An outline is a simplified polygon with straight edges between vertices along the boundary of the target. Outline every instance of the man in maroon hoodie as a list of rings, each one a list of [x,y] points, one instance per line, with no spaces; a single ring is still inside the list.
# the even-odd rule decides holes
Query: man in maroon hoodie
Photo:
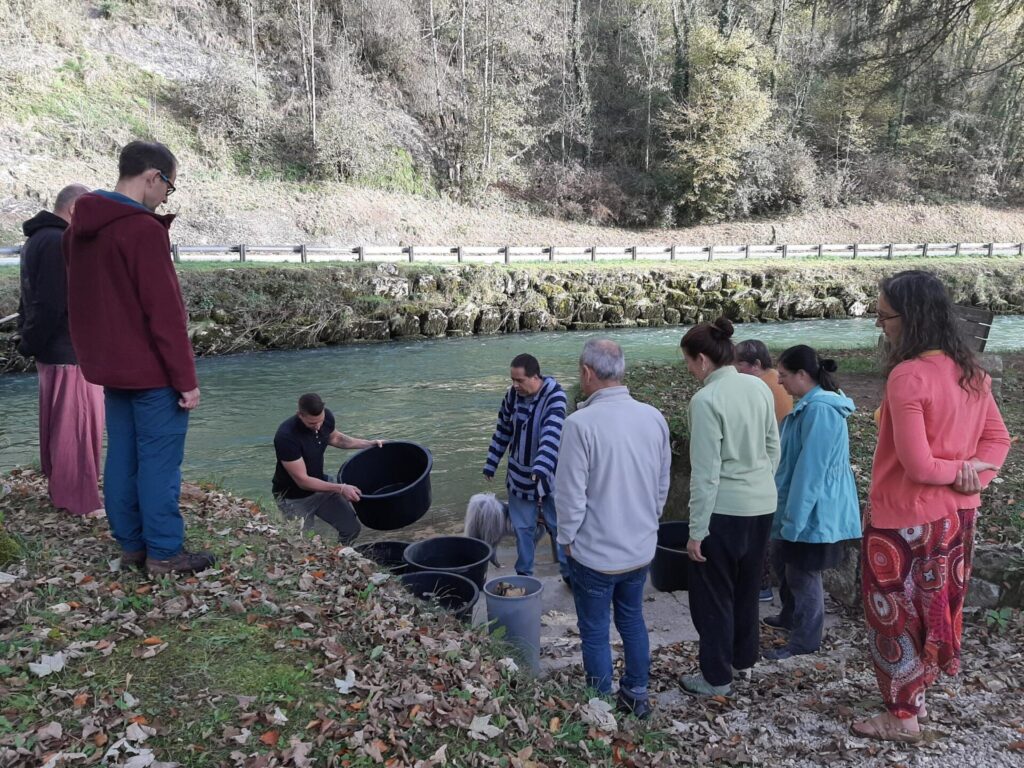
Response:
[[[150,573],[191,572],[207,568],[214,562],[210,553],[191,553],[184,549],[184,521],[179,508],[181,469],[189,412],[199,404],[200,396],[182,294],[170,255],[169,227],[175,216],[155,213],[174,189],[178,161],[165,145],[137,141],[124,146],[119,158],[119,179],[113,192],[100,191],[79,197],[73,219],[62,240],[68,268],[68,306],[72,344],[86,380],[104,386],[108,443],[104,475],[106,511],[111,531],[123,550],[122,563],[145,566]]]

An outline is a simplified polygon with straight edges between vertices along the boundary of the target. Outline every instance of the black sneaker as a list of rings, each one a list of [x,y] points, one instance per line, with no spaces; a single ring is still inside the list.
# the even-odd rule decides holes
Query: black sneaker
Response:
[[[635,698],[623,691],[619,690],[616,701],[616,708],[621,714],[632,715],[641,720],[645,720],[650,716],[651,710],[650,702],[648,698],[640,699]]]
[[[761,619],[762,624],[769,628],[786,632],[790,632],[791,628],[783,623],[780,615],[774,615],[770,616],[766,616]]]
[[[159,575],[173,573],[192,573],[205,570],[215,564],[215,556],[209,552],[202,552],[194,553],[183,550],[178,554],[168,559],[160,560],[146,557],[146,568],[149,573]]]

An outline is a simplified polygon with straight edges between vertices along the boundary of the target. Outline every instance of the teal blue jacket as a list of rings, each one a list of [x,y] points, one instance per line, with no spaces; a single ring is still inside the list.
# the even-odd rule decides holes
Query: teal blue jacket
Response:
[[[771,537],[775,539],[797,542],[828,543],[861,537],[861,514],[854,477],[851,469],[847,418],[856,410],[853,401],[841,392],[831,392],[816,386],[802,398],[782,423],[780,464],[775,477],[778,494],[778,505],[774,516]]]

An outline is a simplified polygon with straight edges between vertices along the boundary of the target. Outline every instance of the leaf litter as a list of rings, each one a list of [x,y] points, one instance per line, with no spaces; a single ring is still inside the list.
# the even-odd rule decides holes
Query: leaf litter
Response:
[[[756,666],[749,680],[736,681],[734,695],[703,701],[682,696],[675,680],[696,667],[696,644],[679,643],[654,650],[651,681],[656,710],[648,724],[617,714],[608,701],[584,691],[579,660],[539,681],[522,675],[502,645],[491,643],[484,628],[470,628],[410,597],[353,550],[299,537],[250,502],[217,490],[190,488],[181,499],[191,530],[223,554],[217,568],[194,576],[152,580],[132,569],[111,567],[116,548],[102,518],[71,519],[48,506],[43,476],[30,470],[15,470],[0,504],[8,530],[29,544],[34,554],[24,565],[8,565],[0,585],[0,766],[120,765],[135,768],[169,768],[174,765],[281,766],[507,766],[514,768],[598,765],[961,766],[1019,766],[1024,736],[1024,630],[1019,618],[997,633],[972,624],[965,633],[963,676],[941,680],[928,701],[933,720],[924,744],[913,748],[858,740],[847,733],[850,720],[878,712],[878,699],[857,616],[831,627],[822,654]],[[298,698],[271,700],[237,690],[189,689],[190,699],[163,711],[133,688],[133,676],[103,679],[104,659],[127,654],[137,666],[157,663],[204,623],[219,617],[250,627],[311,680]],[[221,712],[221,719],[188,744],[174,738],[187,711]],[[221,651],[246,656],[245,644]]]

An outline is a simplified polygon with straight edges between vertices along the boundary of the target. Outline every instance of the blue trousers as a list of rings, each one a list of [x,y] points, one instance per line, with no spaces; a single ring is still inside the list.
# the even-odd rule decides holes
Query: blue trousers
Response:
[[[588,685],[602,694],[610,694],[613,667],[609,634],[610,613],[613,606],[615,625],[622,639],[625,668],[620,683],[620,690],[625,690],[635,700],[647,700],[650,659],[649,637],[642,610],[643,594],[648,566],[624,573],[607,574],[589,568],[570,558],[573,596],[577,613],[582,649],[583,663]]]
[[[517,554],[515,569],[518,575],[533,575],[535,548],[538,540],[537,531],[538,509],[537,502],[525,500],[509,493],[509,516],[513,527],[516,540]],[[557,543],[557,519],[553,493],[542,498],[541,513],[551,539],[552,549],[562,576],[569,577],[569,571],[564,551]]]
[[[178,405],[179,394],[171,388],[140,390],[104,389],[108,443],[104,474],[104,494],[107,517],[113,535],[126,553],[146,550],[148,558],[167,559],[181,552],[184,542],[184,521],[179,508],[181,471],[189,414]]]

